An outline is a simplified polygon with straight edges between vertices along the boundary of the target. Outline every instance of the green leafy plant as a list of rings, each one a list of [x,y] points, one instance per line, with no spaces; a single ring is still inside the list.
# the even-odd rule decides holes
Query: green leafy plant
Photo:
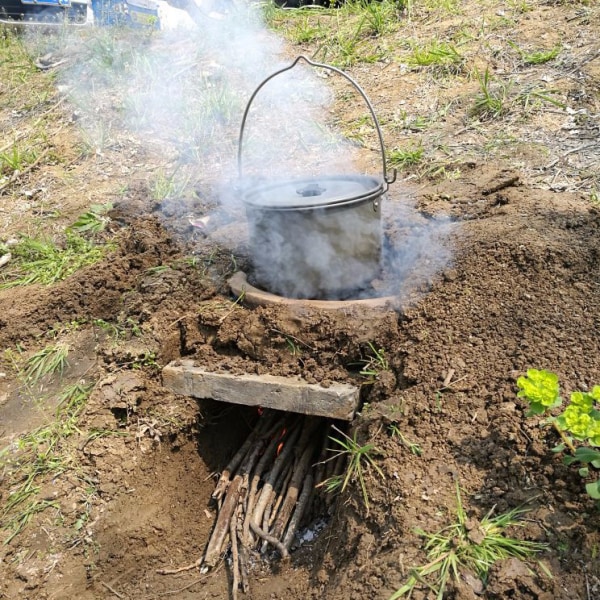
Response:
[[[90,233],[95,234],[99,233],[105,229],[110,220],[107,214],[114,206],[110,203],[104,204],[92,204],[88,211],[80,215],[68,230],[78,233]]]
[[[341,437],[330,436],[330,440],[338,446],[330,451],[336,453],[328,460],[334,460],[343,456],[347,456],[347,464],[345,472],[340,475],[335,475],[322,482],[318,487],[323,487],[329,493],[346,490],[350,482],[358,481],[365,506],[368,516],[370,508],[368,492],[365,477],[365,469],[373,468],[381,478],[385,479],[384,473],[373,459],[372,454],[378,451],[372,442],[361,446],[357,440],[357,430],[352,438],[336,427],[331,426]]]
[[[412,570],[407,583],[394,593],[389,600],[396,600],[404,596],[410,598],[419,584],[435,593],[436,600],[442,600],[448,583],[451,578],[458,582],[462,571],[475,573],[485,585],[490,568],[495,562],[503,559],[512,558],[527,560],[546,548],[545,544],[510,537],[505,534],[507,528],[521,525],[519,518],[527,509],[517,508],[493,517],[493,508],[479,521],[469,519],[463,505],[458,481],[456,487],[456,522],[436,533],[428,533],[420,529],[415,531],[426,540],[424,548],[427,554],[428,563]]]
[[[559,377],[554,373],[544,370],[529,369],[526,376],[518,377],[517,384],[519,391],[517,396],[530,402],[528,416],[539,415],[546,415],[545,424],[552,425],[562,440],[552,451],[559,453],[565,451],[569,452],[563,459],[566,465],[576,463],[583,465],[579,470],[581,476],[588,479],[592,474],[589,468],[600,469],[600,401],[600,386],[594,386],[591,392],[574,391],[570,396],[570,400],[566,404],[560,395]],[[587,483],[585,487],[590,497],[600,501],[600,477]],[[550,412],[560,407],[564,410],[554,417]]]

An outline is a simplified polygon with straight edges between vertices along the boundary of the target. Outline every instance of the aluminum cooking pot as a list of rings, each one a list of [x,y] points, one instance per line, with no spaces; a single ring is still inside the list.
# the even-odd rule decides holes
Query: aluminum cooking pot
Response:
[[[241,187],[248,221],[251,258],[254,270],[250,277],[257,286],[276,294],[293,298],[328,299],[348,297],[357,291],[366,288],[380,273],[382,235],[381,222],[381,205],[389,186],[396,178],[395,170],[388,177],[382,133],[373,108],[365,93],[355,81],[342,71],[334,67],[314,62],[300,55],[292,64],[273,73],[259,85],[250,98],[243,115],[238,144],[238,169],[240,181],[243,182],[243,168],[242,153],[245,125],[252,102],[263,86],[276,76],[291,69],[303,60],[312,66],[328,69],[341,75],[355,87],[366,102],[376,127],[382,158],[382,173],[380,177],[358,174],[331,175],[319,177],[308,177]]]

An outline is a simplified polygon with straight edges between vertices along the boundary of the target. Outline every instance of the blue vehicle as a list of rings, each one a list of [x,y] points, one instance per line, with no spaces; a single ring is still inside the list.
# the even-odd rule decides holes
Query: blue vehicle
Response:
[[[91,8],[87,0],[0,0],[0,22],[31,24],[40,23],[48,25],[68,22],[78,25],[88,24],[92,19]]]

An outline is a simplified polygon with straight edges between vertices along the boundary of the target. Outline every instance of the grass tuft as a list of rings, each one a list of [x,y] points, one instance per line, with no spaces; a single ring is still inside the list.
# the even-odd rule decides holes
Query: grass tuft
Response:
[[[463,506],[459,485],[457,481],[456,486],[457,507],[456,512],[457,519],[455,523],[433,534],[417,529],[417,533],[426,540],[425,547],[428,561],[426,565],[413,569],[408,582],[393,594],[389,600],[396,600],[404,596],[410,597],[419,584],[435,593],[436,600],[442,600],[449,580],[459,581],[461,572],[468,571],[477,575],[485,585],[490,568],[496,562],[510,557],[525,561],[546,548],[545,544],[513,538],[506,535],[506,528],[522,525],[520,518],[528,509],[517,508],[493,517],[493,508],[480,522],[469,520]]]
[[[472,115],[484,120],[497,118],[503,114],[508,110],[507,102],[508,92],[508,85],[501,81],[497,81],[490,73],[487,67],[485,71],[482,75],[479,71],[474,72],[478,81],[480,90],[476,98],[471,111]]]
[[[373,459],[372,454],[377,451],[374,445],[370,443],[362,446],[357,442],[357,431],[352,438],[333,425],[333,429],[339,433],[341,437],[329,437],[339,447],[331,450],[336,454],[328,460],[334,460],[342,456],[346,455],[348,459],[348,463],[345,472],[340,475],[334,475],[318,485],[324,487],[327,492],[331,493],[339,491],[344,492],[352,481],[358,481],[365,506],[368,516],[370,508],[369,497],[365,477],[365,469],[371,467],[379,474],[382,479],[385,479],[384,473]]]
[[[67,232],[65,245],[62,249],[52,242],[27,237],[23,237],[11,250],[14,260],[15,267],[7,274],[3,274],[0,284],[0,289],[4,289],[37,283],[47,285],[66,279],[80,268],[93,264],[102,258],[111,246],[107,245],[103,246],[96,245],[71,232]]]
[[[31,386],[35,385],[43,378],[48,375],[58,374],[62,376],[63,373],[68,364],[67,360],[70,348],[68,344],[64,343],[59,343],[47,346],[33,355],[27,360],[24,372],[26,383]]]

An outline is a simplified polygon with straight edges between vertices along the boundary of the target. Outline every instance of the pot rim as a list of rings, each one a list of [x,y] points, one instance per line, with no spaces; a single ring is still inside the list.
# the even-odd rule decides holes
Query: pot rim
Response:
[[[242,201],[246,207],[266,211],[305,211],[319,209],[325,209],[349,206],[380,198],[385,194],[387,187],[386,183],[380,178],[369,175],[355,174],[340,174],[334,175],[307,177],[278,181],[260,185],[249,186],[243,189]],[[346,197],[323,198],[319,195],[303,197],[301,203],[297,197],[292,197],[277,204],[272,204],[260,202],[260,198],[265,192],[274,193],[280,188],[290,191],[300,186],[325,183],[329,181],[365,183],[371,183],[371,188],[365,185],[363,193],[354,193]]]

